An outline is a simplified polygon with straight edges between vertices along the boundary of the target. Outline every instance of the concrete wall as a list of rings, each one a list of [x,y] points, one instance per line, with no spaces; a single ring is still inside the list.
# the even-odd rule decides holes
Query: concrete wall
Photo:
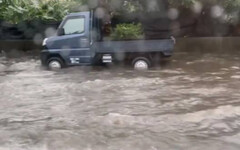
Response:
[[[182,51],[189,52],[187,51],[197,52],[201,52],[205,53],[212,52],[224,53],[235,52],[239,52],[240,50],[240,37],[205,37],[201,38],[181,38],[177,39],[177,43],[175,49],[177,51]]]
[[[203,38],[178,38],[177,41],[175,48],[176,51],[180,51],[189,52],[187,51],[196,52],[201,52],[205,53],[212,52],[224,53],[229,52],[239,52],[240,50],[240,37],[205,37]],[[9,51],[14,50],[27,51],[36,50],[40,50],[41,48],[41,41],[38,41],[36,45],[33,41],[28,40],[22,41],[24,40],[12,40],[10,41],[0,41],[0,50]]]
[[[12,50],[27,51],[36,50],[41,49],[41,41],[36,42],[38,43],[37,45],[34,41],[30,40],[0,40],[0,50],[3,50],[7,52]]]

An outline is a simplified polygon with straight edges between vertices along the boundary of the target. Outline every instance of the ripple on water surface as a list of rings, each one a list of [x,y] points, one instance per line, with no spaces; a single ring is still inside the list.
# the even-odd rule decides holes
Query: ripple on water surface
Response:
[[[56,72],[48,71],[41,69],[39,60],[30,60],[6,64],[0,62],[0,87],[1,91],[0,104],[0,150],[12,149],[25,150],[50,150],[54,149],[63,150],[69,149],[104,150],[122,149],[129,150],[187,149],[196,150],[209,149],[214,150],[223,149],[238,150],[240,141],[239,96],[239,62],[226,58],[216,58],[210,55],[200,58],[189,58],[179,60],[176,55],[174,61],[162,70],[154,69],[143,73],[135,72],[127,68],[79,67],[69,68]],[[201,67],[205,63],[212,65],[213,69]],[[200,70],[195,67],[200,65]]]

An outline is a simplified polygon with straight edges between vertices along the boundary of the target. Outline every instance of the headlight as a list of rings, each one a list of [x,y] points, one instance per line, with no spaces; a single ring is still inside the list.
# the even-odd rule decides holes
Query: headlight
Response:
[[[48,39],[49,38],[45,38],[43,41],[42,46],[45,46]]]

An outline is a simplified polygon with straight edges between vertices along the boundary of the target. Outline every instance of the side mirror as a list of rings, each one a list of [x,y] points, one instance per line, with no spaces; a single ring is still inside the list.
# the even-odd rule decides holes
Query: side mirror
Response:
[[[57,32],[57,35],[60,36],[65,35],[65,31],[64,28],[59,28]]]

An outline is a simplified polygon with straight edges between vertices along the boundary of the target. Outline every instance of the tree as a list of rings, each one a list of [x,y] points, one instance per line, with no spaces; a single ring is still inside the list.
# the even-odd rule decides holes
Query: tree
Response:
[[[40,20],[47,21],[60,21],[66,14],[70,12],[70,9],[74,6],[78,6],[82,5],[81,1],[79,0],[77,2],[74,0],[0,0],[0,19],[4,20],[11,23],[16,24],[22,21]]]
[[[142,22],[145,29],[148,30],[153,30],[152,32],[158,31],[169,30],[171,26],[181,28],[184,26],[192,26],[197,24],[200,22],[205,22],[207,25],[209,21],[218,23],[219,20],[229,24],[239,24],[240,17],[240,0],[23,0],[0,0],[0,20],[4,20],[13,23],[18,23],[22,21],[40,20],[53,21],[51,20],[59,21],[69,12],[79,11],[99,7],[103,8],[113,16],[123,16],[134,20],[137,18]],[[196,5],[198,9],[197,13],[192,12],[192,8],[196,8]],[[171,14],[175,15],[172,18]],[[171,22],[175,23],[173,26]],[[152,21],[155,19],[156,21]]]

